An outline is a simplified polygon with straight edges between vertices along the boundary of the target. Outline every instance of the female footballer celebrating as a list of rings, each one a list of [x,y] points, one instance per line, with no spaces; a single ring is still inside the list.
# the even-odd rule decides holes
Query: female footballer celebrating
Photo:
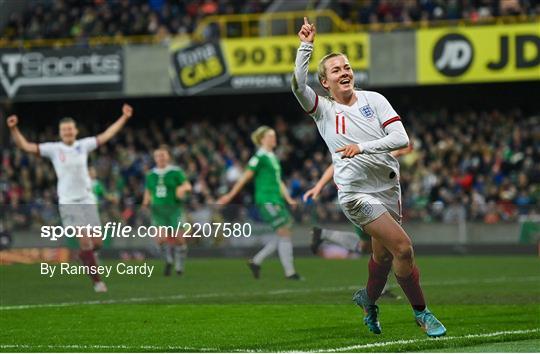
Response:
[[[12,137],[17,147],[26,152],[35,154],[50,159],[52,163],[58,180],[57,187],[59,210],[63,226],[101,226],[96,199],[92,191],[91,181],[88,170],[88,155],[100,145],[104,144],[116,135],[133,115],[133,108],[125,103],[122,108],[122,114],[115,122],[104,131],[98,135],[77,140],[78,131],[75,120],[71,118],[60,119],[59,126],[60,141],[40,143],[28,142],[18,127],[18,118],[15,114],[8,117],[7,122]],[[78,256],[84,265],[93,269],[98,265],[94,251],[100,247],[102,240],[84,232],[79,236],[80,251]],[[95,292],[106,292],[107,288],[98,273],[90,273]]]
[[[253,142],[259,149],[249,161],[247,169],[242,176],[228,193],[219,198],[217,204],[224,205],[229,203],[251,179],[255,178],[255,200],[262,219],[271,225],[277,235],[258,252],[248,264],[255,278],[259,278],[261,265],[264,259],[269,256],[277,250],[286,278],[293,280],[300,280],[301,278],[295,271],[290,227],[291,217],[285,205],[285,201],[292,206],[297,202],[291,198],[281,178],[281,167],[279,161],[273,151],[277,145],[276,134],[274,130],[267,126],[260,126],[251,136]]]
[[[366,313],[364,320],[370,331],[377,334],[382,333],[378,317],[379,308],[375,303],[380,296],[392,267],[398,282],[412,306],[416,321],[432,338],[446,334],[446,329],[427,308],[419,281],[419,271],[415,263],[411,240],[400,224],[401,215],[399,173],[399,164],[390,152],[408,146],[409,140],[400,118],[386,99],[379,93],[354,89],[354,74],[345,54],[331,53],[321,59],[318,69],[318,76],[321,86],[329,92],[329,97],[318,96],[307,84],[308,67],[313,48],[316,28],[305,19],[298,35],[302,43],[297,52],[292,89],[302,108],[313,117],[320,133],[331,153],[334,167],[334,180],[337,186],[340,205],[345,215],[372,237],[373,254],[368,267],[369,274],[366,288],[359,289],[352,298]]]

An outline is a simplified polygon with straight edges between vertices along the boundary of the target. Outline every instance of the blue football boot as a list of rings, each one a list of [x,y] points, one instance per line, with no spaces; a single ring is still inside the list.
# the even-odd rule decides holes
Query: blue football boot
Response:
[[[422,311],[414,310],[415,318],[418,325],[423,328],[423,329],[429,337],[438,337],[446,335],[446,329],[442,323],[430,312],[428,308],[426,308]]]
[[[373,303],[368,297],[367,292],[365,288],[356,291],[353,295],[353,300],[357,305],[362,307],[365,313],[364,322],[368,329],[375,334],[380,334],[382,331],[381,326],[378,320],[378,316],[379,310],[378,306]]]

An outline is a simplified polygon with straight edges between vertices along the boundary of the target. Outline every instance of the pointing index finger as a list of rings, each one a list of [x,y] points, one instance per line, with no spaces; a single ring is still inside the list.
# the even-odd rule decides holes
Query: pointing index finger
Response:
[[[307,17],[304,17],[304,24],[309,26],[309,23]]]

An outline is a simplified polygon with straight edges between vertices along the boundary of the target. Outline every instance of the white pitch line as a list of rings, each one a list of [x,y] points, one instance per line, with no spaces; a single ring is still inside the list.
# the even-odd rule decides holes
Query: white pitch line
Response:
[[[469,339],[488,338],[511,335],[535,333],[540,332],[540,328],[534,329],[492,332],[488,333],[472,334],[460,336],[450,336],[433,339],[419,339],[399,340],[356,345],[334,348],[307,351],[301,350],[291,350],[286,352],[293,352],[297,353],[306,352],[312,353],[337,352],[376,348],[383,348],[396,345],[402,345],[428,342],[447,341],[451,341],[463,339]],[[35,349],[84,349],[97,350],[101,349],[106,350],[129,350],[134,349],[134,351],[147,350],[165,351],[170,350],[175,350],[219,352],[219,348],[205,348],[178,346],[168,346],[146,345],[141,346],[129,345],[37,345],[15,344],[0,344],[0,349],[26,349],[30,350]],[[234,352],[260,352],[263,350],[257,349],[235,349]]]
[[[450,341],[464,339],[487,338],[502,336],[506,335],[525,334],[540,332],[540,328],[534,328],[536,329],[505,331],[501,331],[488,333],[472,334],[460,336],[448,336],[436,338],[424,339],[419,339],[399,340],[376,343],[362,344],[342,347],[325,349],[313,351],[317,353],[324,352],[345,352],[355,350],[375,348],[382,348],[397,345],[415,344],[418,343],[438,341]]]
[[[0,311],[9,310],[19,310],[39,308],[62,307],[85,305],[122,304],[148,302],[160,300],[178,300],[199,299],[221,297],[221,298],[258,296],[306,293],[349,291],[359,289],[358,285],[350,286],[301,289],[281,289],[271,290],[264,292],[221,293],[183,294],[148,297],[137,297],[121,299],[93,300],[85,301],[39,304],[29,304],[0,306]],[[525,277],[519,277],[515,278],[503,277],[480,279],[467,279],[433,282],[422,282],[422,286],[462,285],[483,283],[488,284],[493,283],[516,282],[523,282],[540,280],[540,276],[527,276]],[[389,288],[397,288],[397,285],[393,285]]]

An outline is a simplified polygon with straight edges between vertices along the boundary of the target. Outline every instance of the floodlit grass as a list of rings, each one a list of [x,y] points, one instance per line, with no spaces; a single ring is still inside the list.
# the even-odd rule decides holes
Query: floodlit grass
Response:
[[[40,275],[39,265],[0,266],[0,351],[60,352],[99,351],[103,352],[178,351],[414,351],[538,351],[540,338],[540,259],[533,257],[420,257],[418,261],[429,307],[447,327],[448,335],[441,339],[428,339],[414,322],[411,309],[406,300],[382,299],[380,303],[383,333],[378,336],[369,333],[362,322],[362,311],[350,301],[353,291],[364,284],[367,277],[367,259],[334,261],[312,258],[297,259],[297,270],[307,279],[297,282],[284,279],[278,260],[272,259],[263,264],[261,280],[252,279],[244,261],[240,259],[188,259],[186,275],[163,277],[161,261],[147,261],[156,267],[152,277],[113,275],[105,280],[109,288],[107,294],[95,294],[86,276],[57,276],[50,278]],[[392,278],[393,292],[404,296]]]

